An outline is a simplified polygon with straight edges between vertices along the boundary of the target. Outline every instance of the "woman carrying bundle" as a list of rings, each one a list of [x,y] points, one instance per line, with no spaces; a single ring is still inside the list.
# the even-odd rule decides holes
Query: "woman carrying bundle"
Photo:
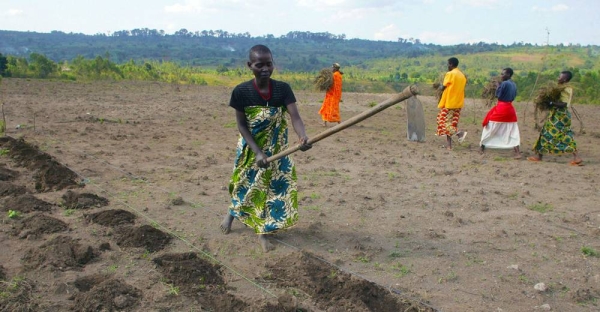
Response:
[[[501,78],[502,82],[498,85],[494,95],[499,99],[496,105],[490,109],[482,123],[483,129],[480,143],[481,153],[485,153],[485,148],[500,148],[498,149],[511,148],[514,150],[514,159],[521,159],[521,154],[519,149],[520,141],[520,136],[516,112],[512,104],[517,94],[517,89],[516,85],[512,80],[513,70],[510,68],[504,68],[501,73]]]
[[[534,146],[533,151],[538,155],[527,158],[531,161],[537,162],[542,160],[543,154],[555,154],[572,153],[574,159],[569,163],[572,165],[581,165],[583,161],[577,154],[577,146],[573,136],[573,132],[571,128],[571,114],[568,108],[570,107],[573,93],[573,89],[568,83],[572,77],[571,71],[564,71],[560,73],[558,80],[558,89],[561,92],[558,99],[546,103],[549,113],[540,133],[539,137]]]
[[[326,127],[328,122],[335,122],[339,124],[341,121],[339,106],[341,100],[342,92],[342,74],[340,71],[340,66],[337,62],[332,65],[333,77],[333,81],[326,93],[325,99],[319,112],[322,118],[323,122],[323,126]]]

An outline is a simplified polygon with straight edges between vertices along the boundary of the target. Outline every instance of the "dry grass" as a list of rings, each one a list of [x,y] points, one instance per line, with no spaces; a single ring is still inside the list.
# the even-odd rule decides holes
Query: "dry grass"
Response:
[[[314,83],[317,90],[322,91],[326,91],[332,86],[333,82],[333,72],[331,68],[323,68],[319,73],[317,77],[315,78]]]
[[[551,83],[546,86],[541,88],[540,89],[534,101],[535,105],[538,110],[544,111],[549,109],[549,103],[559,101],[561,94],[565,87],[564,85],[559,85],[555,83]]]
[[[493,77],[484,87],[482,91],[481,96],[484,100],[487,107],[489,107],[493,106],[496,98],[496,91],[501,81],[501,77]]]

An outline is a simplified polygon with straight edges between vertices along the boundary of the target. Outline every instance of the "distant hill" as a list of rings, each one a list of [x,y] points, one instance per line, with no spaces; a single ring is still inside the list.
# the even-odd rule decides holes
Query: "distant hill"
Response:
[[[160,31],[145,28],[119,31],[111,34],[88,35],[55,31],[47,33],[8,31],[0,30],[0,58],[9,56],[9,70],[13,77],[65,77],[79,79],[89,71],[82,68],[91,66],[97,70],[94,79],[102,78],[121,79],[126,76],[115,64],[128,67],[127,72],[131,73],[131,64],[146,68],[133,76],[185,83],[234,84],[243,79],[248,50],[254,44],[266,44],[273,52],[277,70],[297,89],[311,89],[311,79],[317,71],[336,62],[341,64],[345,74],[344,90],[358,92],[384,92],[398,90],[411,83],[426,85],[442,78],[448,57],[455,56],[460,60],[459,68],[469,77],[467,92],[469,96],[478,96],[485,84],[505,67],[512,67],[516,73],[513,78],[519,87],[518,100],[529,99],[532,91],[549,81],[554,81],[561,70],[570,69],[574,74],[573,82],[578,85],[577,101],[597,104],[600,100],[600,47],[573,45],[540,46],[524,43],[505,45],[484,42],[446,46],[422,43],[417,39],[400,38],[396,41],[377,41],[357,39],[346,39],[344,35],[295,31],[279,37],[271,35],[252,37],[249,33],[235,34],[220,30],[199,31],[191,32],[183,29],[170,35]],[[168,73],[160,66],[165,63],[196,69],[195,73],[184,74],[180,72]],[[77,72],[60,72],[78,64],[81,69]],[[84,65],[83,59],[95,60],[92,65]],[[36,65],[27,67],[27,59]],[[62,65],[48,64],[47,59],[55,62]],[[110,70],[111,74],[99,73],[106,69]]]
[[[109,35],[88,35],[55,31],[48,33],[5,31],[0,31],[0,53],[5,55],[26,56],[33,52],[41,54],[56,62],[68,61],[80,56],[92,58],[109,55],[113,62],[122,63],[132,60],[164,60],[173,61],[183,65],[202,66],[243,66],[249,48],[256,44],[265,44],[271,48],[280,69],[294,71],[311,71],[320,69],[336,62],[349,66],[357,66],[363,64],[368,60],[401,57],[411,58],[429,55],[473,54],[489,51],[498,51],[518,47],[537,47],[529,44],[517,44],[510,46],[484,43],[443,46],[431,44],[423,44],[417,39],[406,39],[400,38],[396,41],[375,41],[356,39],[345,39],[344,35],[335,35],[328,33],[316,33],[295,31],[277,38],[271,35],[260,37],[252,37],[248,34],[231,34],[221,30],[213,31],[190,32],[183,29],[170,36],[160,31],[148,29],[135,29],[130,31],[120,31]]]

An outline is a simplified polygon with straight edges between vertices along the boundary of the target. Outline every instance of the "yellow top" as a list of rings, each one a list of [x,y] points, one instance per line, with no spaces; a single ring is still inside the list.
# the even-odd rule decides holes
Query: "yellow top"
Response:
[[[573,90],[572,87],[568,86],[567,86],[561,91],[560,100],[560,101],[568,104],[566,105],[570,107],[573,94]]]
[[[444,79],[443,84],[445,88],[439,103],[438,108],[458,109],[464,107],[465,89],[467,80],[465,76],[458,68],[455,68],[450,71],[446,73]]]

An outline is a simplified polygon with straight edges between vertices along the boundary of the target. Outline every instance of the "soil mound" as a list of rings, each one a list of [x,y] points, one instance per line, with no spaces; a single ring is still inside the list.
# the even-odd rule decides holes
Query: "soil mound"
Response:
[[[117,245],[124,247],[142,247],[151,252],[155,252],[161,250],[171,241],[172,237],[169,235],[149,225],[144,225],[140,227],[121,227],[117,232]]]
[[[20,185],[16,185],[10,182],[4,181],[0,181],[0,197],[4,197],[14,195],[18,195],[25,194],[26,190],[25,186]]]
[[[83,245],[70,237],[66,236],[57,236],[57,237],[39,247],[29,249],[21,259],[25,270],[31,270],[42,267],[50,267],[51,269],[64,270],[72,269],[82,267],[93,259],[95,255],[91,246],[87,245]]]
[[[115,210],[107,210],[95,213],[85,215],[85,219],[90,222],[91,222],[105,226],[116,226],[128,224],[133,224],[136,216],[132,213],[125,210],[117,209]]]
[[[159,271],[163,273],[168,282],[180,287],[186,292],[193,293],[204,290],[218,288],[223,289],[224,283],[220,270],[222,268],[218,265],[214,265],[209,262],[198,257],[196,253],[183,253],[181,254],[166,254],[160,257],[154,258],[153,261],[158,267]]]
[[[82,292],[75,295],[75,301],[72,310],[75,311],[131,311],[138,306],[142,298],[142,292],[135,288],[118,279],[108,279],[98,284],[87,291]]]
[[[336,307],[337,311],[379,311],[383,312],[410,311],[436,311],[419,303],[397,298],[389,290],[368,281],[354,277],[325,262],[306,252],[300,254],[291,254],[283,258],[273,265],[268,266],[276,283],[283,287],[290,287],[302,290],[312,298],[320,308]]]
[[[10,281],[0,283],[0,306],[0,311],[20,311],[27,312],[40,311],[42,307],[32,299],[35,286],[32,282],[26,279],[14,279]]]
[[[62,197],[63,202],[62,203],[65,209],[85,209],[95,207],[103,207],[108,205],[109,203],[108,199],[99,196],[94,194],[88,193],[78,193],[71,190],[68,190]]]
[[[82,292],[86,292],[90,290],[95,286],[109,279],[110,277],[109,275],[103,274],[94,274],[87,276],[81,277],[75,280],[74,285],[78,290]]]
[[[64,231],[68,229],[68,225],[64,222],[55,218],[42,214],[37,214],[22,220],[15,228],[15,234],[22,238],[29,237],[38,237],[43,234],[47,234],[60,232]]]
[[[0,181],[9,181],[14,180],[17,176],[18,178],[18,172],[11,170],[5,167],[5,165],[2,165],[2,167],[0,167]]]
[[[5,136],[0,139],[0,146],[9,150],[10,157],[19,165],[36,172],[34,175],[36,190],[40,192],[54,191],[66,188],[79,186],[77,174],[68,168],[57,162],[49,155],[41,151],[36,147],[28,143],[24,140]]]
[[[25,194],[6,198],[3,203],[1,207],[4,211],[12,210],[20,212],[25,213],[36,211],[50,211],[53,205],[52,204],[39,199],[34,196],[30,194]]]

